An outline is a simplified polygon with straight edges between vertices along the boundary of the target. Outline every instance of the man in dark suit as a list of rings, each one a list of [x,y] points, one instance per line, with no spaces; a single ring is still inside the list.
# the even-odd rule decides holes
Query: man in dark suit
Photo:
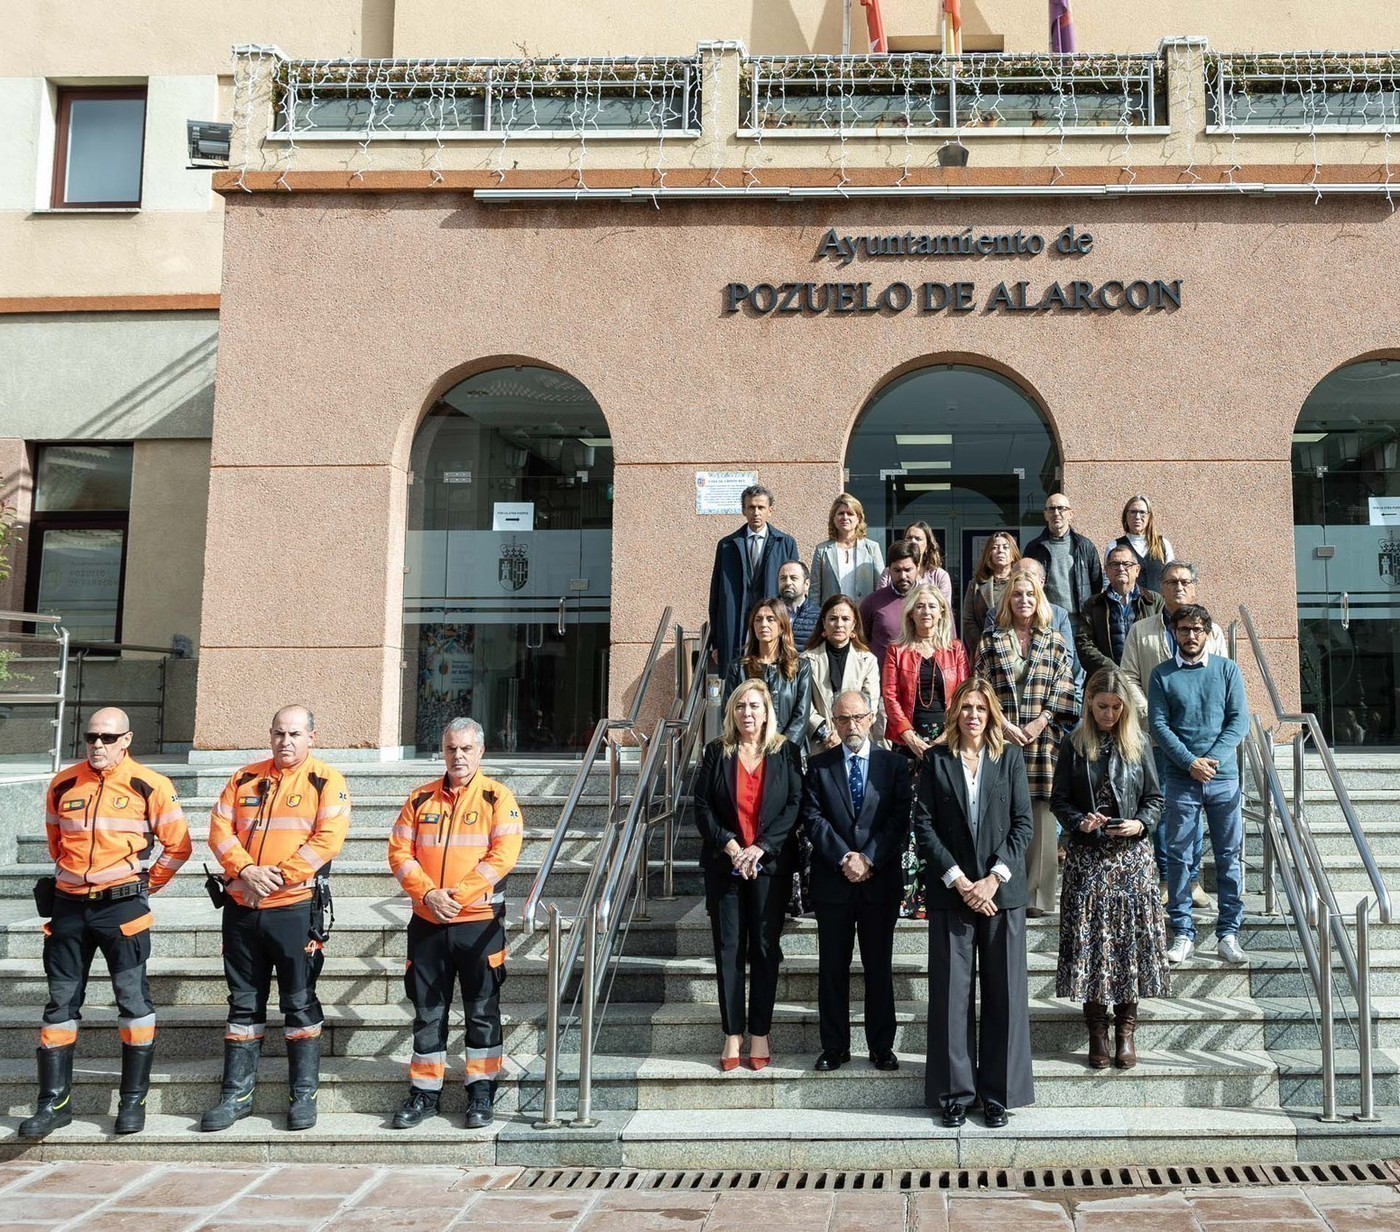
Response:
[[[907,759],[870,743],[869,732],[875,716],[872,701],[858,691],[845,691],[834,700],[831,720],[843,744],[812,757],[806,776],[801,817],[812,843],[811,888],[818,924],[820,1053],[814,1069],[831,1072],[850,1059],[849,980],[854,941],[858,938],[865,981],[865,1034],[871,1062],[881,1071],[900,1068],[893,1048],[896,1027],[892,964],[893,941],[903,889],[901,858],[908,837],[913,788]]]
[[[732,661],[740,655],[747,634],[746,621],[750,610],[759,600],[779,594],[778,573],[784,563],[799,561],[795,538],[768,524],[775,504],[772,493],[760,484],[746,488],[741,496],[746,525],[718,541],[712,573],[708,608],[713,657],[718,674],[723,675]]]
[[[1032,836],[1031,801],[1021,749],[983,735],[1000,731],[1002,713],[984,683],[974,679],[960,687],[949,709],[956,707],[946,746],[933,746],[923,760],[914,813],[915,837],[927,874],[926,898],[929,924],[929,1023],[925,1086],[926,1105],[942,1111],[942,1124],[951,1129],[963,1125],[967,1107],[980,1096],[988,1128],[1007,1125],[1007,1109],[1033,1103],[1026,953],[1026,852]],[[974,976],[981,990],[980,1032],[974,1010]]]

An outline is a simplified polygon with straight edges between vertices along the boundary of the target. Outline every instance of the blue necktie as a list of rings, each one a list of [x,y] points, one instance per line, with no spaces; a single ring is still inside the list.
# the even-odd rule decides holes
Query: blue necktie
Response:
[[[862,759],[858,757],[852,757],[849,762],[850,789],[854,812],[859,817],[863,804],[865,789]]]

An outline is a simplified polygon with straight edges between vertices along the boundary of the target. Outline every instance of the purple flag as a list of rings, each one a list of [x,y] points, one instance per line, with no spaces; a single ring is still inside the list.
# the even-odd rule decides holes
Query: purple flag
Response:
[[[1072,15],[1070,11],[1070,0],[1049,0],[1050,42],[1050,52],[1058,54],[1072,53],[1076,51],[1076,41]]]

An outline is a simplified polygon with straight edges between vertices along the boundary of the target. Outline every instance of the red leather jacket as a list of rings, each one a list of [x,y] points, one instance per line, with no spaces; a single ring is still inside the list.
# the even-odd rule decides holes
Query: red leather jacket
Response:
[[[882,691],[886,716],[886,737],[893,745],[902,742],[902,736],[912,728],[922,656],[915,649],[896,645],[888,647],[881,673]],[[955,639],[946,650],[935,650],[933,658],[942,677],[945,702],[950,704],[954,691],[971,675],[966,652],[961,641]]]

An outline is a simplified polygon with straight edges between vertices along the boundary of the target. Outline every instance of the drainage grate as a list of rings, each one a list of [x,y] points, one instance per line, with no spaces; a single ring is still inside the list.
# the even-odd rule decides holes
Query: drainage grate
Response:
[[[1311,1162],[1081,1168],[1030,1168],[895,1170],[649,1170],[566,1168],[526,1168],[507,1188],[531,1190],[736,1191],[906,1191],[933,1190],[964,1192],[1242,1187],[1307,1184],[1395,1184],[1400,1174],[1380,1161]]]

